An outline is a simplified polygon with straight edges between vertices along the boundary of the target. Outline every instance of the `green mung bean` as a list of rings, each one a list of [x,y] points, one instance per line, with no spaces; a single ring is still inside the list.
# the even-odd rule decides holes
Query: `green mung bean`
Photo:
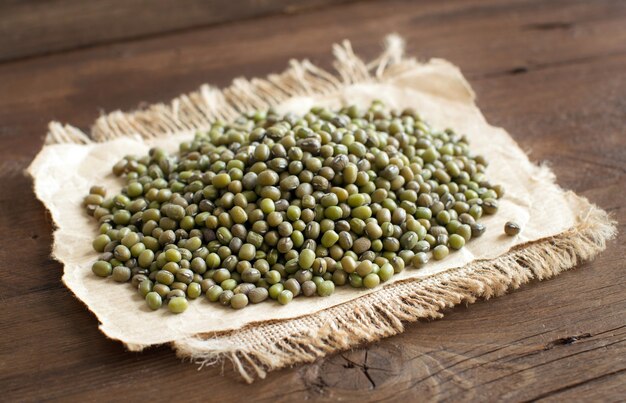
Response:
[[[130,280],[131,276],[131,269],[127,267],[123,266],[118,266],[112,269],[112,277],[115,281],[120,282],[126,282]]]
[[[168,305],[170,312],[178,314],[184,312],[188,307],[188,302],[186,298],[182,297],[174,297],[169,300]]]
[[[262,287],[256,287],[248,293],[248,297],[251,303],[255,303],[254,304],[262,302],[268,298],[269,294],[267,289]]]
[[[332,281],[328,280],[323,280],[317,287],[317,291],[318,295],[324,297],[329,296],[333,294],[335,290],[335,285]]]
[[[156,292],[152,291],[148,293],[147,293],[145,297],[146,302],[150,309],[155,310],[159,309],[162,305],[162,299],[161,295]]]
[[[435,260],[441,260],[448,256],[449,252],[449,250],[447,246],[443,245],[437,245],[433,250],[433,256]]]
[[[237,309],[241,309],[247,306],[249,301],[248,296],[244,294],[235,294],[230,300],[230,304],[232,308]]]
[[[281,305],[285,305],[292,301],[293,297],[293,293],[289,290],[285,289],[279,293],[276,299]]]
[[[111,274],[113,269],[111,263],[110,263],[106,261],[98,261],[93,264],[92,269],[93,273],[101,277],[107,277]]]

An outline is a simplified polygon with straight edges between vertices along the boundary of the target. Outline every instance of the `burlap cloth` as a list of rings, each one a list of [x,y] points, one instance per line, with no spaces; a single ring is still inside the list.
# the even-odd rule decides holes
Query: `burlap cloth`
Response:
[[[97,316],[102,333],[123,343],[132,351],[168,342],[183,356],[205,365],[229,358],[238,372],[249,382],[270,370],[312,360],[324,355],[402,332],[404,323],[443,316],[440,311],[461,302],[497,296],[532,279],[545,279],[592,257],[605,248],[605,241],[615,235],[615,228],[607,214],[579,196],[558,187],[549,168],[533,165],[505,130],[489,126],[474,102],[475,95],[457,67],[437,58],[423,64],[403,56],[402,39],[391,36],[382,55],[368,65],[354,55],[348,41],[334,47],[336,75],[316,67],[308,61],[292,61],[286,72],[263,79],[237,80],[223,91],[207,86],[172,101],[132,113],[115,112],[97,119],[89,136],[75,128],[51,122],[46,144],[29,168],[37,195],[50,211],[55,224],[53,257],[64,264],[63,282]],[[468,135],[471,149],[486,156],[490,163],[487,173],[492,182],[504,184],[507,192],[496,215],[483,218],[488,232],[443,261],[429,263],[425,269],[408,268],[388,283],[371,291],[342,287],[330,298],[298,298],[285,307],[274,303],[256,304],[238,312],[201,299],[193,302],[184,314],[172,315],[165,309],[151,313],[132,287],[95,277],[89,268],[98,255],[90,248],[98,225],[85,214],[80,202],[92,184],[104,184],[111,193],[120,189],[122,183],[110,173],[112,165],[126,154],[144,154],[155,144],[174,150],[179,142],[217,118],[230,120],[241,112],[275,105],[280,111],[304,112],[314,105],[337,107],[343,104],[368,105],[372,99],[381,99],[393,108],[413,107],[437,128],[451,127]],[[503,223],[509,220],[517,221],[524,229],[518,237],[503,236]]]

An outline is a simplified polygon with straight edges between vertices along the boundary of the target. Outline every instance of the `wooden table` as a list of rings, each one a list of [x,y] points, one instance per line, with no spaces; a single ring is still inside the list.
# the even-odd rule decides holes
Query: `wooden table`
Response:
[[[177,399],[224,401],[254,397],[264,400],[294,401],[304,399],[431,399],[444,400],[623,399],[626,395],[626,250],[623,246],[626,214],[626,1],[592,1],[492,0],[356,2],[341,4],[320,0],[304,5],[295,1],[262,2],[249,0],[234,6],[225,1],[141,2],[109,2],[64,1],[53,6],[34,1],[6,2],[0,7],[0,162],[1,187],[0,305],[0,400],[101,400]],[[98,331],[96,318],[61,284],[62,266],[49,258],[52,229],[49,215],[33,195],[30,180],[22,173],[41,147],[48,120],[57,119],[86,129],[101,111],[136,108],[142,102],[164,101],[207,82],[224,86],[237,76],[261,76],[283,69],[290,58],[308,58],[325,67],[331,65],[330,44],[350,37],[357,52],[367,58],[377,56],[384,35],[395,31],[407,38],[407,52],[420,58],[443,57],[460,66],[477,93],[479,105],[492,125],[505,127],[536,162],[549,164],[558,176],[558,184],[585,196],[613,214],[622,232],[594,262],[586,263],[552,280],[528,284],[505,297],[451,309],[443,320],[408,325],[405,334],[300,367],[278,371],[250,386],[221,373],[223,368],[197,369],[196,365],[180,361],[168,347],[153,348],[141,353],[128,353],[121,344],[107,339]]]

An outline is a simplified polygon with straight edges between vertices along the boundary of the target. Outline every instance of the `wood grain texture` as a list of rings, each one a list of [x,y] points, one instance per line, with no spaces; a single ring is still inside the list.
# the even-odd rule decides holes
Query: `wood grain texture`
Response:
[[[587,1],[489,0],[414,3],[402,0],[341,5],[291,16],[274,16],[0,65],[0,175],[3,185],[0,195],[0,223],[2,242],[0,259],[0,389],[5,400],[141,399],[150,396],[166,401],[183,395],[192,400],[244,399],[251,396],[274,401],[353,399],[372,400],[549,400],[621,400],[626,394],[626,251],[621,245],[625,242],[626,120],[626,2],[605,0]],[[47,121],[58,118],[86,128],[101,110],[130,109],[143,102],[164,101],[208,81],[223,86],[236,76],[259,76],[282,69],[290,58],[308,57],[327,68],[331,62],[329,50],[331,43],[350,37],[357,52],[369,58],[378,54],[383,35],[396,31],[407,38],[408,53],[422,58],[443,57],[459,65],[477,93],[479,105],[492,125],[505,127],[536,162],[551,164],[562,187],[575,190],[614,215],[621,233],[598,258],[552,280],[530,283],[507,296],[449,310],[443,320],[408,325],[406,333],[307,365],[269,374],[267,379],[247,386],[234,379],[228,366],[197,371],[195,365],[179,361],[167,346],[139,353],[128,353],[119,343],[106,339],[97,329],[97,320],[60,283],[62,267],[48,257],[52,229],[49,217],[30,189],[30,181],[21,173],[41,146]]]
[[[0,3],[0,61],[39,55],[117,41],[209,26],[215,24],[279,13],[294,13],[334,3],[341,3],[343,0],[235,0],[110,0],[87,1],[81,0],[5,0]]]

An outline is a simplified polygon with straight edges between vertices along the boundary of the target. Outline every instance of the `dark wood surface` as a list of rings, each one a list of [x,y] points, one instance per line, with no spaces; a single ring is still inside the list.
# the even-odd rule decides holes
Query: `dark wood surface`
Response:
[[[234,20],[238,21],[261,16],[282,13],[295,13],[334,3],[343,3],[347,0],[239,0],[235,1],[219,0],[117,0],[95,1],[73,0],[5,0],[0,3],[0,61],[10,60],[76,49],[186,30],[191,30]]]
[[[626,1],[487,1],[425,1],[364,2],[330,6],[288,15],[276,15],[97,46],[0,63],[0,238],[0,400],[168,400],[182,397],[192,400],[230,401],[248,399],[294,401],[303,399],[432,400],[622,400],[626,394],[626,256],[625,243],[626,119]],[[328,68],[331,43],[350,37],[357,52],[368,58],[378,54],[383,35],[396,31],[407,38],[408,53],[423,59],[441,56],[459,65],[478,94],[478,104],[492,124],[505,127],[536,162],[551,164],[562,187],[574,190],[610,212],[619,223],[620,234],[597,259],[545,282],[533,282],[503,297],[449,310],[443,320],[407,325],[406,333],[310,364],[269,374],[267,379],[248,386],[233,378],[229,367],[198,370],[194,364],[180,361],[168,347],[153,348],[141,353],[129,353],[118,343],[107,339],[97,330],[97,320],[60,282],[62,266],[48,258],[52,229],[49,216],[34,196],[24,170],[41,146],[47,122],[54,118],[86,128],[103,111],[134,108],[141,102],[163,101],[207,82],[225,85],[236,76],[257,76],[283,69],[289,59],[307,57]],[[30,44],[29,51],[47,52]],[[5,14],[0,14],[0,24],[6,26]]]

